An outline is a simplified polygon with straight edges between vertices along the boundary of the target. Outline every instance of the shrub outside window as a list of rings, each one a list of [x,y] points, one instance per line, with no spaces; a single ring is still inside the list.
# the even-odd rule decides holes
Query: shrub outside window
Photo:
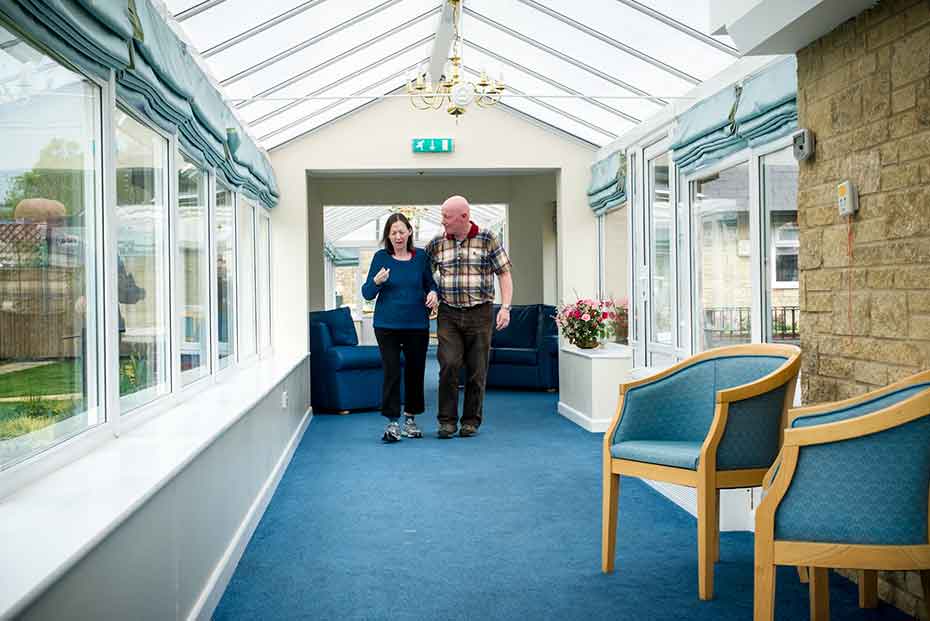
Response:
[[[98,334],[96,327],[102,323],[98,284],[101,165],[101,90],[96,84],[35,49],[0,26],[0,39],[7,42],[0,50],[0,74],[20,76],[0,91],[0,190],[0,471],[105,421],[100,401]]]

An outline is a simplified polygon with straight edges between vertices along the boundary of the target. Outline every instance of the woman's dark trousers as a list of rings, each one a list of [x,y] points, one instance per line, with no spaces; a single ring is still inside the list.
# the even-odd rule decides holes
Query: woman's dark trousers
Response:
[[[375,328],[375,333],[379,347],[384,371],[384,377],[382,395],[382,414],[389,419],[398,419],[401,415],[401,351],[404,357],[403,377],[405,393],[404,400],[404,412],[411,414],[419,414],[425,411],[424,388],[425,365],[430,333],[426,330],[408,330],[381,328]]]

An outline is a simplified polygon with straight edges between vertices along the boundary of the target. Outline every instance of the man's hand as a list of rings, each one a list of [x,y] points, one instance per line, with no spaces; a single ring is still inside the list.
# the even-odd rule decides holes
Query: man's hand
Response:
[[[376,285],[380,285],[387,281],[389,277],[390,273],[390,269],[384,268],[382,267],[376,275],[375,275],[373,280]]]
[[[431,291],[427,294],[425,303],[427,307],[431,310],[435,309],[438,305],[438,297],[436,291]]]
[[[501,307],[497,315],[496,322],[496,329],[500,331],[504,329],[509,325],[510,321],[510,310],[505,307]]]

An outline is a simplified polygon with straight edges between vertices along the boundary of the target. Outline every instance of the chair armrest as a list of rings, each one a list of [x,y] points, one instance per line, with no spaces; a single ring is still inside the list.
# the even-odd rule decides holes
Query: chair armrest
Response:
[[[773,463],[763,478],[762,483],[762,487],[763,491],[767,491],[772,484],[780,469],[783,457],[783,450],[780,450]]]
[[[315,323],[311,322],[310,327],[310,351],[319,353],[330,349],[333,345],[332,337],[328,326],[322,323]]]

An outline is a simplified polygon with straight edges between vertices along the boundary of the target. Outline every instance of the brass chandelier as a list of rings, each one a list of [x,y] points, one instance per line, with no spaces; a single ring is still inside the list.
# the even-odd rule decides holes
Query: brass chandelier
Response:
[[[473,102],[480,107],[489,107],[498,103],[505,89],[503,75],[499,80],[489,79],[486,73],[483,69],[477,82],[463,81],[461,76],[462,50],[463,45],[460,24],[463,0],[448,0],[453,12],[454,33],[450,56],[445,66],[444,73],[438,84],[433,84],[427,71],[421,70],[406,83],[406,91],[414,108],[418,110],[439,110],[445,106],[448,113],[457,118],[465,113],[466,107]]]

